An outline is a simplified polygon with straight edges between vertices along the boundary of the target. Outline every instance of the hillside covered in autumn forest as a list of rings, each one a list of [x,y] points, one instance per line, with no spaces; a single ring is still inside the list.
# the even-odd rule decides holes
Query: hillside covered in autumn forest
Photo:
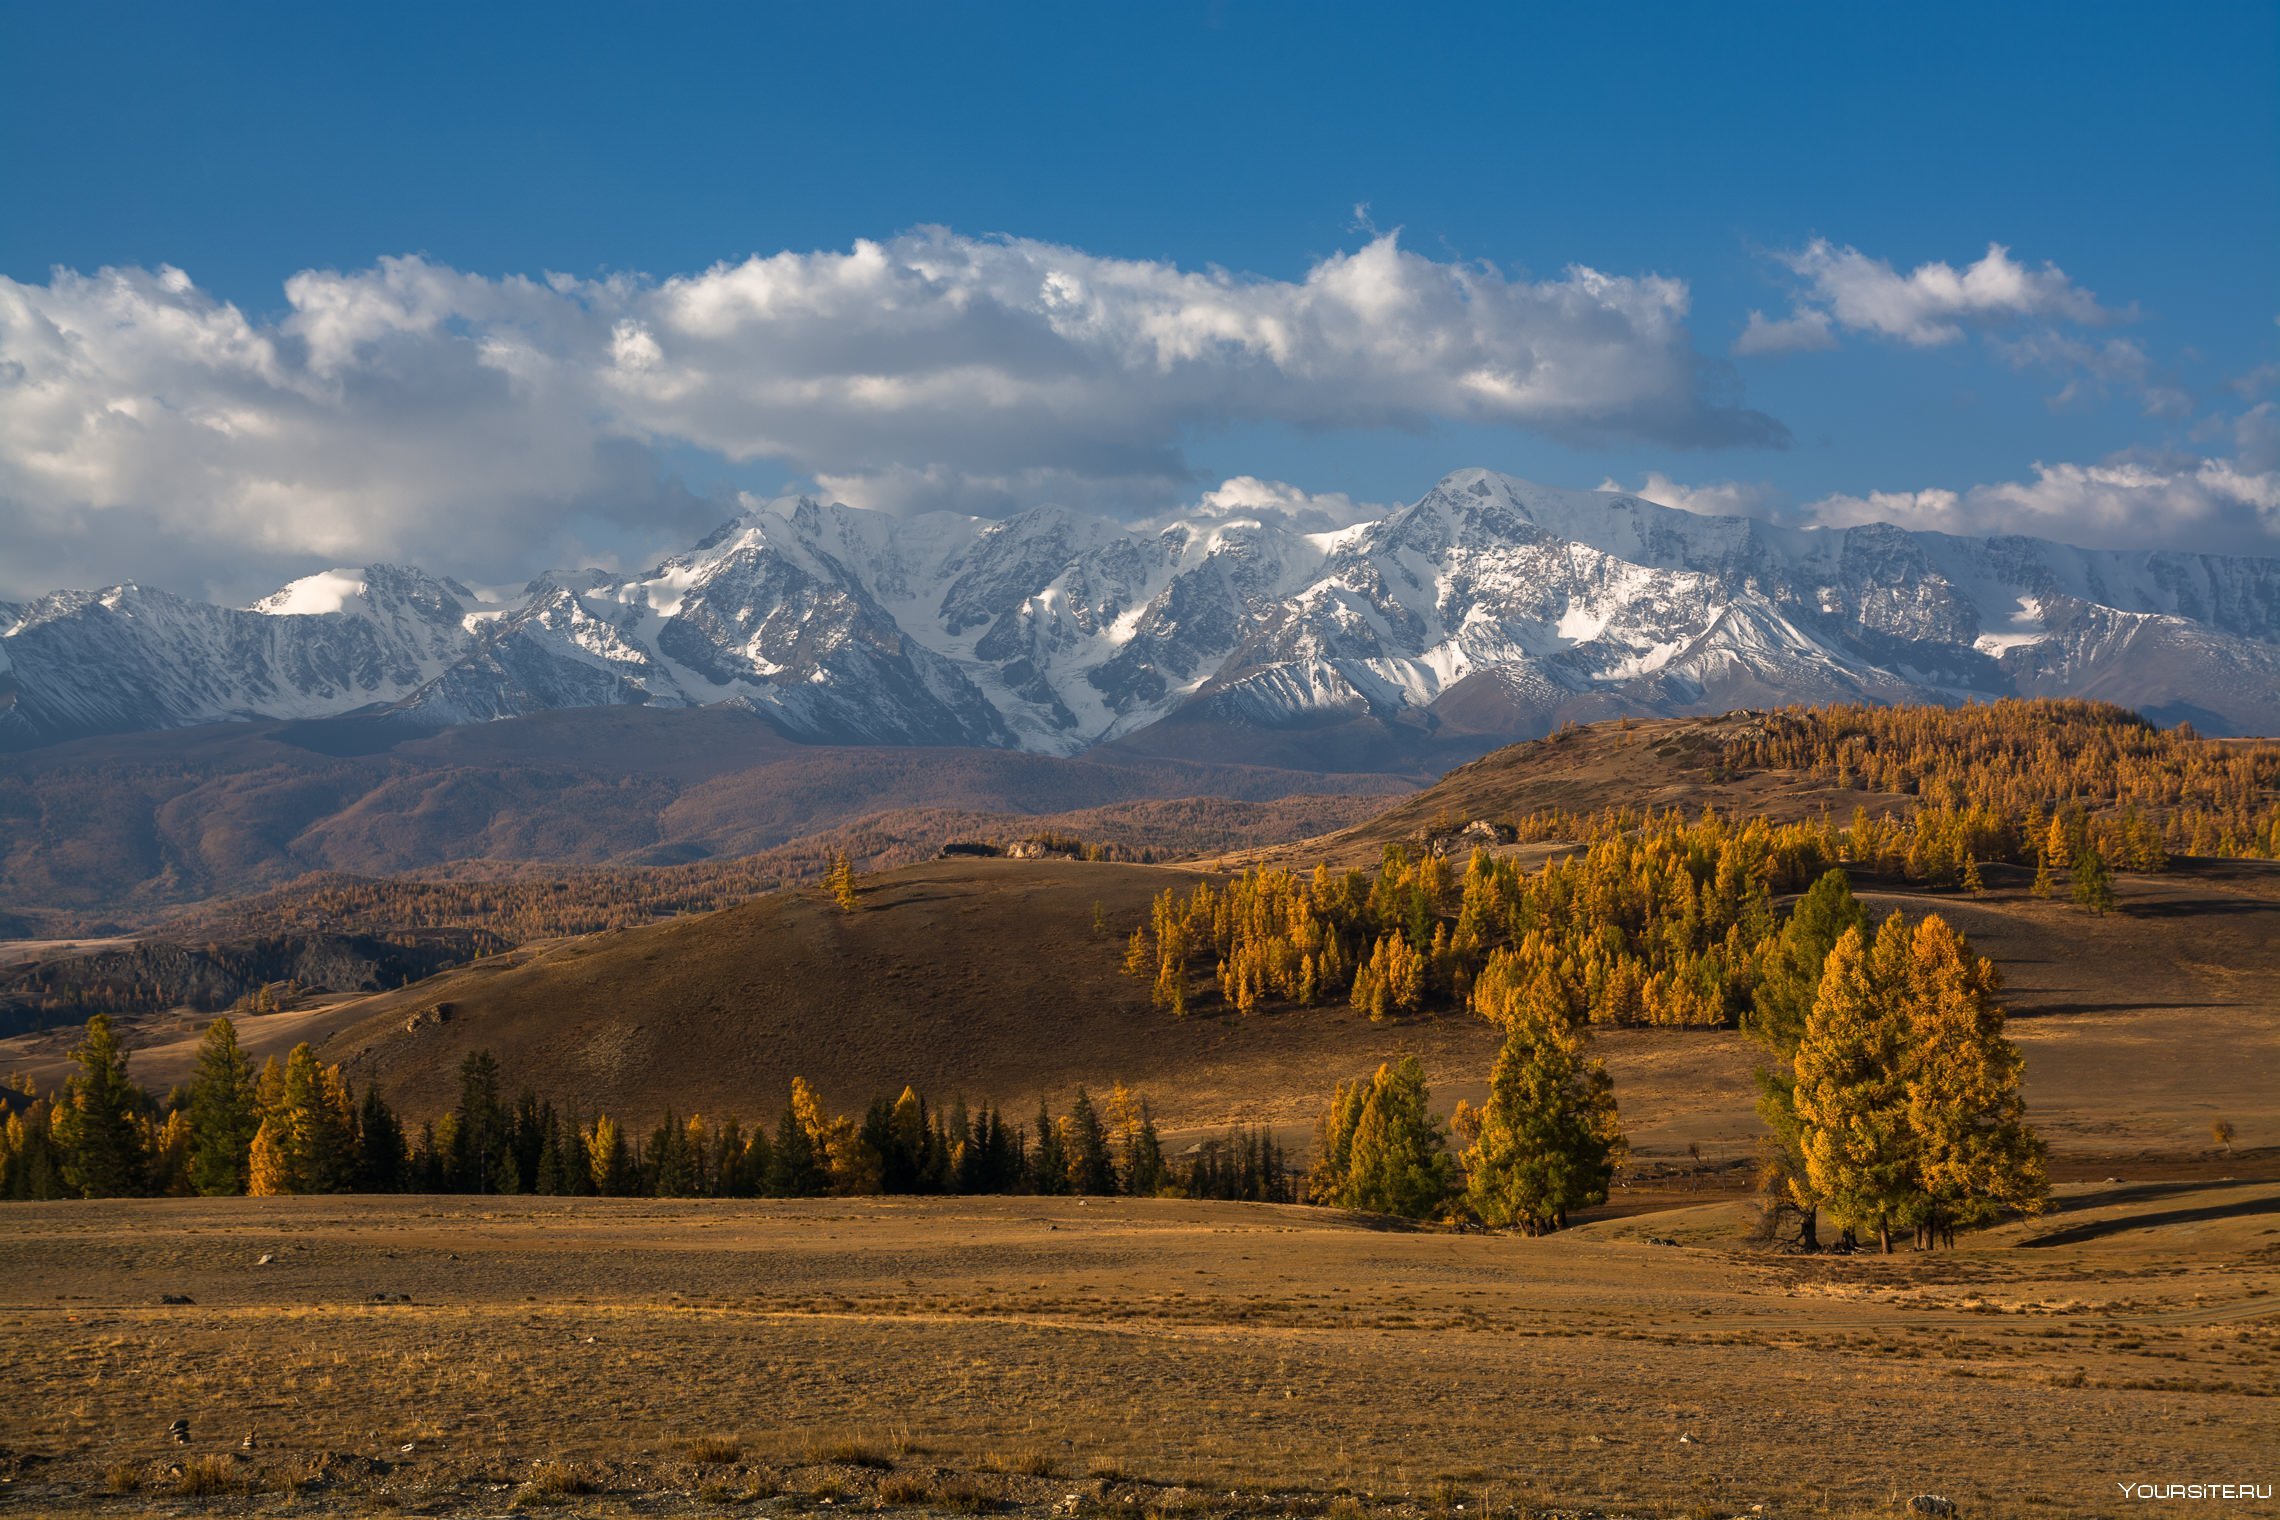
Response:
[[[2179,1036],[2166,1059],[2203,1080],[2208,1104],[2250,1111],[2241,1083],[2262,1067],[2229,1058],[2223,1030],[2280,989],[2280,866],[2270,865],[2280,804],[2280,745],[2204,740],[2089,704],[2002,704],[1981,708],[1792,710],[1571,729],[1471,764],[1368,822],[1303,845],[1178,865],[1115,860],[954,858],[851,876],[845,903],[810,885],[648,924],[553,936],[527,905],[580,900],[578,884],[419,879],[346,883],[232,906],[248,922],[487,932],[499,953],[399,988],[345,997],[281,991],[284,1011],[243,1021],[249,1050],[308,1042],[351,1081],[417,1116],[450,1108],[463,1058],[479,1049],[564,1110],[648,1123],[666,1108],[767,1121],[795,1075],[846,1106],[904,1087],[1010,1106],[1128,1083],[1178,1130],[1264,1123],[1300,1149],[1322,1101],[1345,1076],[1405,1051],[1422,1056],[1444,1104],[1478,1091],[1511,1011],[1540,996],[1596,1031],[1638,1145],[1744,1158],[1756,1143],[1748,1025],[1798,892],[1835,867],[1877,913],[1940,914],[1994,961],[2030,1050],[2054,1039],[2029,1079],[2054,1094],[2046,1125],[2063,1157],[2200,1132],[2173,1100],[2140,1121],[2102,1117],[2080,1081],[2146,1018]],[[186,1075],[198,1016],[187,1010],[127,1021],[146,1081]],[[53,1080],[75,1035],[63,1028],[14,1041],[8,1062]],[[655,867],[660,892],[687,873]]]

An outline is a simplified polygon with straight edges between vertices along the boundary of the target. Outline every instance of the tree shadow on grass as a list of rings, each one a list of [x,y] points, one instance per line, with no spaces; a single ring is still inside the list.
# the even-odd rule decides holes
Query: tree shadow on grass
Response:
[[[2053,1016],[2152,1011],[2229,1009],[2242,1006],[2234,1001],[2180,1002],[2160,999],[2124,1002],[2056,1002],[2031,1005],[2013,1005],[2005,1011],[2010,1022],[2029,1021]]]
[[[2052,1231],[2020,1242],[2023,1249],[2078,1244],[2136,1230],[2230,1218],[2280,1214],[2280,1194],[2264,1197],[2094,1221]]]

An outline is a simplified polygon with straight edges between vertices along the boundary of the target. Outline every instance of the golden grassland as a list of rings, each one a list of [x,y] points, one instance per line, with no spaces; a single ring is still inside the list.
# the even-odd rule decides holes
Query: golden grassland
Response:
[[[583,1513],[1049,1512],[1080,1515],[1609,1513],[1627,1515],[1890,1514],[1914,1492],[1946,1493],[1973,1516],[2102,1514],[2122,1481],[2273,1481],[2280,1425],[2280,1182],[2126,1180],[2067,1187],[2053,1215],[1984,1232],[1950,1254],[1797,1258],[1748,1251],[1735,1201],[1601,1221],[1550,1239],[1413,1231],[1315,1209],[1163,1201],[1002,1199],[713,1202],[395,1198],[139,1201],[12,1206],[0,1248],[0,1509],[31,1512],[480,1513],[564,1503]]]

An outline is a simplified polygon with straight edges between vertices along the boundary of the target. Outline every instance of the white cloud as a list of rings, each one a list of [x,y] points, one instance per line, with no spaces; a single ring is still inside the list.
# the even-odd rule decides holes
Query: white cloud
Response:
[[[1989,326],[2028,318],[2096,325],[2128,315],[2106,309],[2052,263],[2033,268],[2014,260],[2004,246],[1991,242],[1984,257],[1959,269],[1943,261],[1923,263],[1903,276],[1888,262],[1818,237],[1801,250],[1776,256],[1801,282],[1793,314],[1775,322],[1756,312],[1736,345],[1737,352],[1759,353],[1833,345],[1832,328],[1873,334],[1923,348],[1960,340],[1967,325]]]
[[[1702,515],[1767,517],[1773,515],[1777,498],[1771,488],[1761,483],[1726,481],[1693,486],[1682,485],[1659,471],[1649,471],[1642,485],[1627,493],[1652,502]],[[1604,491],[1622,491],[1626,489],[1611,478],[1603,480],[1598,489]]]
[[[481,281],[414,260],[390,260],[357,277],[304,273],[287,284],[288,314],[264,323],[202,292],[178,269],[57,272],[45,286],[0,282],[0,575],[17,591],[132,575],[187,590],[260,588],[264,578],[324,563],[417,552],[453,565],[499,559],[511,548],[664,521],[682,529],[717,517],[662,480],[649,450],[596,422],[577,366],[555,358],[582,343],[591,318],[528,281]]]
[[[1751,310],[1744,330],[1734,343],[1733,350],[1738,356],[1828,350],[1838,346],[1829,312],[1813,308],[1804,308],[1783,319],[1769,319],[1759,310]]]
[[[2237,466],[2242,470],[2254,474],[2272,474],[2280,471],[2280,404],[2267,401],[2256,406],[2236,420],[2233,430]]]
[[[1417,427],[1439,420],[1509,426],[1576,440],[1640,439],[1673,446],[1785,444],[1781,424],[1735,404],[1731,377],[1692,346],[1683,281],[1574,268],[1540,282],[1404,251],[1391,233],[1319,261],[1298,280],[1267,280],[929,229],[839,252],[774,254],[668,279],[485,278],[412,257],[292,277],[278,318],[251,317],[172,268],[58,272],[45,284],[0,283],[0,576],[16,590],[74,572],[245,575],[247,566],[401,557],[507,573],[573,538],[643,533],[668,542],[717,511],[670,484],[658,453],[688,447],[734,461],[773,460],[860,503],[907,511],[947,505],[1001,511],[1047,499],[1116,512],[1158,510],[1195,489],[1184,438],[1231,421],[1316,427]]]
[[[1966,535],[2021,534],[2092,547],[2194,549],[2271,554],[2280,535],[2280,441],[2258,431],[2272,422],[2250,416],[2240,426],[2241,453],[2237,458],[2117,455],[2097,465],[2036,463],[2033,480],[1980,485],[1963,490],[1935,489],[1828,496],[1805,506],[1801,516],[1832,527],[1879,521]]]
[[[2280,361],[2266,361],[2233,378],[2229,383],[2231,389],[2244,398],[2251,400],[2280,388]]]
[[[2047,399],[2054,410],[2101,399],[2112,389],[2134,395],[2147,415],[2166,418],[2183,418],[2195,407],[2192,396],[2166,376],[2158,374],[2144,346],[2130,337],[2093,341],[2044,328],[2014,340],[1990,338],[1990,347],[2016,369],[2043,368],[2061,371],[2069,376],[2062,388]]]
[[[1303,532],[1327,532],[1383,517],[1396,508],[1396,504],[1361,502],[1342,492],[1311,492],[1289,483],[1245,475],[1230,478],[1203,493],[1193,501],[1142,526],[1160,526],[1176,519],[1276,518]]]
[[[1975,537],[2017,534],[2088,547],[2167,549],[2271,555],[2280,552],[2280,403],[2265,402],[2237,417],[2212,419],[2201,435],[2212,446],[2229,439],[2233,452],[2184,455],[2151,451],[2122,452],[2095,464],[2035,463],[2032,479],[1950,488],[1836,493],[1794,506],[1769,484],[1732,481],[1687,485],[1653,470],[1628,494],[1693,513],[1754,517],[1789,526],[1842,528],[1875,523]],[[1597,489],[1626,490],[1609,477]]]

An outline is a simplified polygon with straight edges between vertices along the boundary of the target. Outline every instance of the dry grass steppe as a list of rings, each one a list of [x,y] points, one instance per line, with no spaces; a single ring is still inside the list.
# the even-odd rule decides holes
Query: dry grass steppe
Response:
[[[1949,1494],[1973,1517],[2112,1514],[2118,1480],[2270,1480],[2280,1417],[2280,1183],[2121,1183],[2068,1189],[2053,1217],[1988,1231],[1941,1255],[1774,1258],[1739,1248],[1732,1203],[1603,1222],[1545,1239],[1400,1229],[1316,1209],[1125,1200],[827,1200],[804,1203],[390,1198],[115,1202],[21,1206],[0,1243],[0,1509],[184,1510],[218,1502],[175,1497],[203,1459],[262,1491],[217,1501],[246,1513],[492,1513],[574,1494],[580,1513],[814,1513],[829,1508],[1010,1509],[1063,1515],[1589,1513],[1629,1515],[1887,1515],[1917,1491]],[[191,1422],[188,1448],[166,1438],[175,1418]]]

